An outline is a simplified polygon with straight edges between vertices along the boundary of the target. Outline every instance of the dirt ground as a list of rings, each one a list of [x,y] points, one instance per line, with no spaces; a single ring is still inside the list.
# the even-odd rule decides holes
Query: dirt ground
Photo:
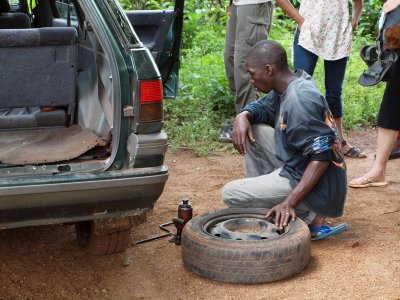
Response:
[[[180,248],[164,239],[130,247],[126,253],[130,260],[130,266],[122,266],[123,254],[98,257],[87,255],[78,249],[73,226],[49,226],[0,231],[0,299],[281,299],[400,299],[400,171],[400,159],[389,161],[388,176],[389,186],[357,190],[349,188],[344,217],[328,220],[333,224],[344,221],[349,224],[349,229],[342,234],[317,242],[312,242],[312,261],[307,269],[295,277],[274,283],[251,285],[239,285],[220,283],[199,277],[185,270],[180,257]],[[188,197],[193,205],[195,215],[223,207],[220,191],[225,182],[244,176],[242,158],[228,153],[213,155],[207,159],[196,157],[190,150],[167,154],[167,162],[170,168],[170,176],[162,196],[149,216],[147,222],[135,230],[132,241],[162,233],[158,228],[159,224],[169,221],[176,216],[177,206],[181,198]],[[351,141],[364,148],[369,155],[367,159],[347,159],[349,179],[363,174],[372,165],[375,149],[376,131],[372,129],[352,134]]]

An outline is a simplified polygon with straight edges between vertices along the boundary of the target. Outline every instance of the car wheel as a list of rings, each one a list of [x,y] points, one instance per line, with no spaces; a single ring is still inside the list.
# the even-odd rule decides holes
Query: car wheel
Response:
[[[251,283],[270,282],[293,276],[306,268],[310,260],[310,233],[307,225],[300,219],[290,223],[284,230],[280,230],[272,223],[265,219],[266,209],[244,208],[229,208],[207,213],[194,218],[185,225],[182,236],[182,257],[184,265],[187,269],[201,276],[218,281],[237,283]]]
[[[130,246],[131,242],[131,236],[132,228],[125,228],[108,232],[97,232],[95,223],[97,220],[89,221],[80,222],[75,224],[76,233],[78,244],[85,252],[96,255],[100,255],[111,254],[121,252],[125,250]]]

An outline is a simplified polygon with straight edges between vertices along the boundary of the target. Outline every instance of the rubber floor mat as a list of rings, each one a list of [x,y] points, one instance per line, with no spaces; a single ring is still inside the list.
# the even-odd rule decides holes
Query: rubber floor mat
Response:
[[[58,128],[38,129],[7,131],[0,131],[0,162],[4,164],[18,165],[49,163],[73,159],[79,156],[98,145],[104,146],[105,142],[90,130],[84,129],[76,125],[66,128],[62,127]]]

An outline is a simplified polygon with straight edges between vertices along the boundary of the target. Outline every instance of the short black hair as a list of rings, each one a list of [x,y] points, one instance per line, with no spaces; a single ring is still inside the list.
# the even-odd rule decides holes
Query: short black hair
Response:
[[[286,51],[281,44],[275,41],[267,40],[263,40],[255,44],[249,51],[245,59],[250,59],[261,65],[273,64],[277,65],[279,69],[283,69],[288,68],[287,56]]]

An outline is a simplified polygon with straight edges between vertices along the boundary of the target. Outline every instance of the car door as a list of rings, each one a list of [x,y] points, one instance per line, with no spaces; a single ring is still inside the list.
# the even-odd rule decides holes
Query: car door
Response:
[[[125,11],[126,14],[140,40],[150,51],[157,64],[161,74],[164,88],[164,98],[176,98],[178,87],[179,55],[181,40],[183,21],[184,0],[176,0],[174,10],[145,10]]]

